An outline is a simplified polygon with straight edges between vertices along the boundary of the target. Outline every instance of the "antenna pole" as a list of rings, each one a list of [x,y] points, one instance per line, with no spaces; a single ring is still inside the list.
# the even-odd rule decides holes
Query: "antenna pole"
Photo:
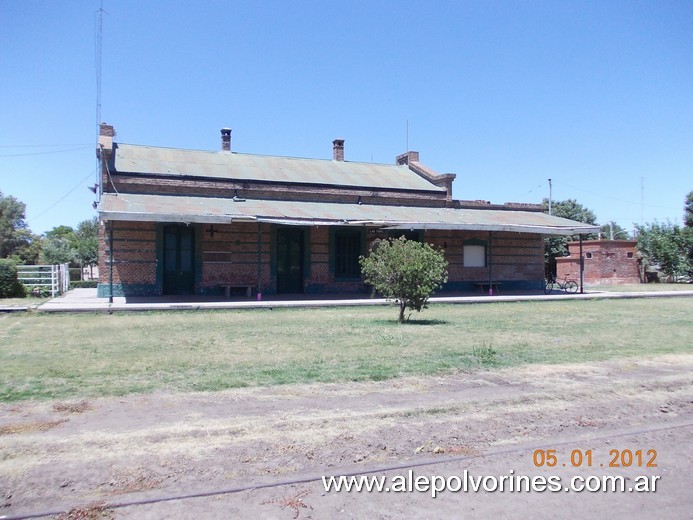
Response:
[[[103,0],[101,0],[99,9],[97,13],[95,41],[95,64],[96,86],[96,108],[95,112],[96,122],[96,141],[98,146],[101,120],[101,80],[102,74],[101,70],[102,60],[103,19]],[[95,184],[101,185],[103,176],[102,173],[102,162],[97,157],[96,179]]]
[[[405,152],[408,152],[409,150],[408,137],[409,139],[409,129],[408,118],[406,121],[406,147]]]
[[[642,227],[644,224],[644,216],[643,218],[644,212],[644,177],[641,177],[641,214],[640,223]]]

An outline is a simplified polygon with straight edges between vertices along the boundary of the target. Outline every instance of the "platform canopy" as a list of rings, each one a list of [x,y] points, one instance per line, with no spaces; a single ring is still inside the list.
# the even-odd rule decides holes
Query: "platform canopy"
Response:
[[[191,197],[187,196],[103,193],[98,209],[100,218],[105,221],[174,222],[185,223],[214,223],[255,222],[303,226],[364,226],[390,229],[496,231],[504,231],[550,235],[571,235],[597,233],[600,227],[550,215],[540,212],[509,209],[480,209],[398,206],[349,203],[330,203],[232,198]]]

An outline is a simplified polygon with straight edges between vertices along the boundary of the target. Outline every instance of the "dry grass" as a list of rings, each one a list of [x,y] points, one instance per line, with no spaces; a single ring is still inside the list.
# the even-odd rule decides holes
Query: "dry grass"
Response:
[[[137,468],[126,472],[112,479],[108,484],[109,488],[107,492],[111,494],[123,494],[134,493],[159,488],[164,480],[158,475],[154,475],[141,468]]]
[[[310,506],[302,501],[310,492],[310,490],[305,490],[289,496],[262,502],[263,505],[268,504],[276,504],[280,505],[282,509],[288,508],[294,512],[293,519],[298,519],[300,515],[301,509],[314,509]]]
[[[113,511],[109,509],[107,505],[102,502],[96,502],[83,507],[77,507],[69,510],[69,511],[56,516],[54,520],[111,520],[115,519],[115,515]]]
[[[61,420],[45,421],[37,421],[21,423],[14,423],[0,426],[0,435],[22,434],[47,431],[54,428],[68,420],[66,419],[59,419]]]
[[[52,407],[55,412],[64,413],[74,414],[78,414],[83,413],[92,409],[90,402],[86,400],[83,400],[75,402],[60,402],[54,403]]]

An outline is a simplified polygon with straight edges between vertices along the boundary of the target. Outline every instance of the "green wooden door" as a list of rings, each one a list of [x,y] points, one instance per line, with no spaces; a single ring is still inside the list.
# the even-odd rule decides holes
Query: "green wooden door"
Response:
[[[285,294],[298,293],[303,293],[303,289],[304,239],[304,231],[301,229],[289,228],[281,228],[277,230],[277,292]]]
[[[169,225],[164,228],[164,237],[163,294],[168,295],[189,295],[194,293],[194,229],[188,226],[178,225]]]

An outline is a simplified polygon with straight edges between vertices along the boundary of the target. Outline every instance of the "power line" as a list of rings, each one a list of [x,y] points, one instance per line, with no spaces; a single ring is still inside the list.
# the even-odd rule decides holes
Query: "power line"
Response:
[[[639,204],[631,200],[627,200],[609,196],[594,192],[559,181],[554,181],[561,185],[595,196],[620,202],[632,205]],[[656,205],[646,204],[645,207],[657,208],[666,209],[672,209],[668,206],[660,206]]]
[[[39,152],[26,153],[14,154],[0,154],[0,157],[15,157],[32,156],[52,154],[69,152],[83,150],[91,148],[91,145],[87,146],[81,146],[81,147],[62,150],[58,150]]]
[[[91,143],[73,143],[71,144],[30,144],[8,145],[0,145],[0,148],[47,148],[68,147],[91,146]]]
[[[87,176],[80,180],[78,184],[76,185],[65,194],[38,215],[33,217],[32,222],[39,218],[45,214],[62,201],[78,188],[90,177],[94,174],[94,170],[87,175]]]

